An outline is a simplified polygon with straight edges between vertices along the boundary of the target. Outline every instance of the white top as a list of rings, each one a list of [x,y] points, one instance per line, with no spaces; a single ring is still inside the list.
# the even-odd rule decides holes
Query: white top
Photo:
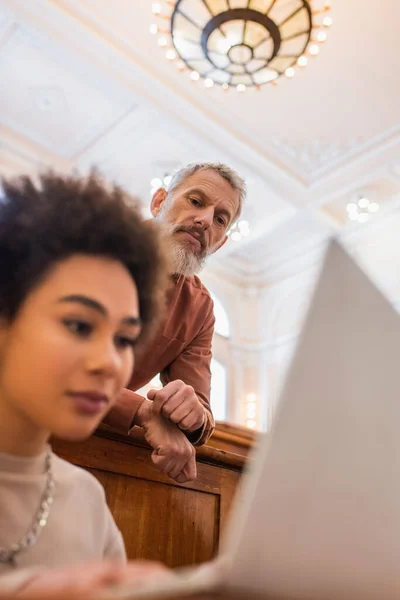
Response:
[[[107,506],[103,487],[90,473],[67,462],[52,454],[52,465],[55,483],[54,498],[47,524],[33,547],[21,552],[16,558],[16,567],[6,564],[0,564],[0,591],[18,588],[16,582],[26,581],[26,574],[41,568],[55,568],[105,558],[125,562],[126,557],[123,539]],[[0,453],[0,546],[8,548],[17,543],[30,528],[39,506],[46,482],[45,464],[47,451],[39,456],[28,458]]]

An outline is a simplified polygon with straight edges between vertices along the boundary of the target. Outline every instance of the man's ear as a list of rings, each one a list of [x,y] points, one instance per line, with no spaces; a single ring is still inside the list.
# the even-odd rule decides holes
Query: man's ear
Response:
[[[163,188],[159,188],[153,195],[150,207],[151,211],[151,213],[155,218],[159,213],[163,205],[167,198],[167,191]]]
[[[222,247],[226,242],[228,238],[228,237],[226,234],[223,239],[215,249],[214,249],[212,253],[214,253]]]

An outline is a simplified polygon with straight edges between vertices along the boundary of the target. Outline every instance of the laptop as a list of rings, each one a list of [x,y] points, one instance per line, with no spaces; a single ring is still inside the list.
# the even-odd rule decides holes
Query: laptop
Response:
[[[160,578],[140,586],[116,588],[109,597],[113,599],[188,595],[206,591],[220,590],[245,594],[256,593],[276,599],[309,600],[367,600],[372,599],[399,600],[400,590],[400,318],[386,299],[335,240],[329,246],[299,343],[284,385],[272,430],[262,441],[250,460],[250,468],[244,477],[233,507],[228,528],[221,544],[220,556],[215,562],[176,572],[165,579]]]

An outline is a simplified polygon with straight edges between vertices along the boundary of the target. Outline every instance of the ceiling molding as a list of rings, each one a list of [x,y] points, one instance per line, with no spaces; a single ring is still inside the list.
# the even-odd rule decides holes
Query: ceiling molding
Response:
[[[38,143],[28,139],[9,128],[0,124],[0,146],[1,150],[0,161],[0,165],[7,152],[8,160],[12,160],[11,157],[15,157],[15,165],[25,165],[36,170],[48,168],[50,165],[56,169],[65,172],[69,171],[75,166],[73,162],[49,151]],[[21,169],[15,173],[17,174],[21,173]]]

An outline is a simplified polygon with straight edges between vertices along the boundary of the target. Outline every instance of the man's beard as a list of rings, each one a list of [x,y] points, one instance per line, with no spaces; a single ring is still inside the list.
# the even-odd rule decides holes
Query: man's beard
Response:
[[[191,227],[182,225],[175,225],[162,220],[162,228],[163,234],[168,240],[170,265],[172,273],[187,276],[191,276],[199,272],[202,268],[207,258],[212,252],[207,249],[203,231],[195,226]],[[179,241],[175,238],[175,234],[181,231],[196,233],[201,245],[201,251],[195,252],[190,246],[190,241]]]
[[[187,276],[191,276],[199,272],[202,268],[207,257],[207,255],[196,255],[194,252],[183,247],[180,243],[170,239],[170,262],[173,273]]]

